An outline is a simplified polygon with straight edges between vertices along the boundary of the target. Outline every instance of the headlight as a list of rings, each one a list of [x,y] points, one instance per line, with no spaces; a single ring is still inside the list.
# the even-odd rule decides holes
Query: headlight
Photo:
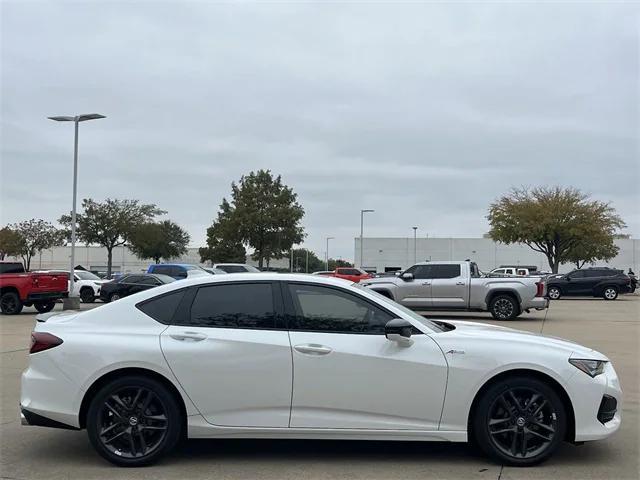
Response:
[[[585,373],[592,377],[602,374],[604,370],[604,365],[608,362],[600,360],[578,359],[571,358],[568,363],[570,363]]]
[[[98,282],[94,282],[93,281],[94,285],[99,286],[102,284]]]

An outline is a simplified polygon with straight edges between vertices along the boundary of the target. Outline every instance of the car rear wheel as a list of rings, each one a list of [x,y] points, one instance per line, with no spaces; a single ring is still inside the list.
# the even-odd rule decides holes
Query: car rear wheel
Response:
[[[119,300],[121,298],[119,294],[115,293],[114,293],[109,296],[109,301],[111,302]]]
[[[22,311],[23,305],[17,293],[13,292],[5,292],[0,298],[0,310],[3,314],[10,315],[18,314]]]
[[[83,303],[94,303],[95,301],[95,294],[92,288],[88,287],[86,287],[81,289],[80,294],[80,298]]]
[[[517,317],[520,313],[518,304],[514,297],[507,295],[498,295],[491,301],[489,311],[496,320],[511,320]]]
[[[615,300],[618,296],[618,292],[617,288],[612,286],[609,286],[604,288],[603,293],[603,298],[606,300]]]
[[[536,379],[518,376],[502,380],[489,388],[479,400],[473,422],[473,435],[476,443],[487,454],[503,464],[515,466],[530,466],[546,460],[558,447],[565,437],[567,421],[565,408],[559,396],[548,384]]]
[[[561,292],[559,288],[554,286],[548,288],[548,295],[550,299],[555,300],[559,299],[561,296]]]
[[[45,302],[38,302],[34,304],[34,306],[39,313],[46,313],[52,311],[55,306],[55,301],[47,301]]]
[[[142,376],[128,376],[113,381],[104,386],[95,396],[91,402],[87,415],[87,430],[90,441],[99,454],[116,465],[133,467],[151,464],[174,448],[181,436],[183,421],[176,398],[167,389],[163,384],[153,379]]]

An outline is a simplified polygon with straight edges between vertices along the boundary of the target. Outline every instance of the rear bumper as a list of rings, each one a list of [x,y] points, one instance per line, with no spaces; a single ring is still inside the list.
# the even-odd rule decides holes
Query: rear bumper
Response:
[[[527,310],[531,309],[542,310],[548,308],[549,304],[549,298],[545,297],[535,297],[527,302],[523,302],[522,307],[523,310]]]
[[[21,425],[26,426],[40,426],[44,427],[64,429],[75,430],[79,430],[79,428],[59,422],[35,413],[28,410],[24,408],[21,408],[21,414],[20,412],[21,421]]]

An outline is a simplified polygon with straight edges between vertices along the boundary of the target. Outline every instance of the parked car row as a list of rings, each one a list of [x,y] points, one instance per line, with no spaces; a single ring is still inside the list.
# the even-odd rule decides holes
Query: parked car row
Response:
[[[548,280],[548,294],[551,299],[556,300],[564,296],[582,296],[601,297],[607,300],[615,300],[620,293],[633,293],[636,287],[630,276],[626,274],[621,270],[604,267],[594,267],[590,268],[577,269],[567,274],[553,277]]]
[[[0,266],[0,311],[4,314],[10,315],[20,313],[24,307],[34,306],[38,312],[45,313],[53,309],[56,301],[68,295],[68,273],[25,272],[22,262],[9,262],[1,261]]]
[[[373,278],[373,276],[367,272],[361,269],[352,267],[338,267],[332,271],[322,271],[314,272],[313,275],[318,275],[328,277],[333,277],[342,279],[347,280],[351,282],[358,283],[363,280]]]

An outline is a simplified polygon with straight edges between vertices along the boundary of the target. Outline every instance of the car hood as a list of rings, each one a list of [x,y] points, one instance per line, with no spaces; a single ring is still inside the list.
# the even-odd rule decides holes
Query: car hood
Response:
[[[374,285],[389,284],[398,285],[400,282],[405,283],[403,280],[396,276],[391,277],[376,277],[364,279],[360,280],[360,284],[365,286]]]
[[[454,326],[456,329],[442,334],[446,336],[451,333],[459,339],[465,338],[472,341],[489,341],[503,343],[528,345],[532,347],[548,347],[558,350],[563,350],[571,356],[586,358],[608,360],[606,356],[597,351],[566,339],[499,326],[489,324],[463,321],[451,321],[447,320],[442,322]]]

